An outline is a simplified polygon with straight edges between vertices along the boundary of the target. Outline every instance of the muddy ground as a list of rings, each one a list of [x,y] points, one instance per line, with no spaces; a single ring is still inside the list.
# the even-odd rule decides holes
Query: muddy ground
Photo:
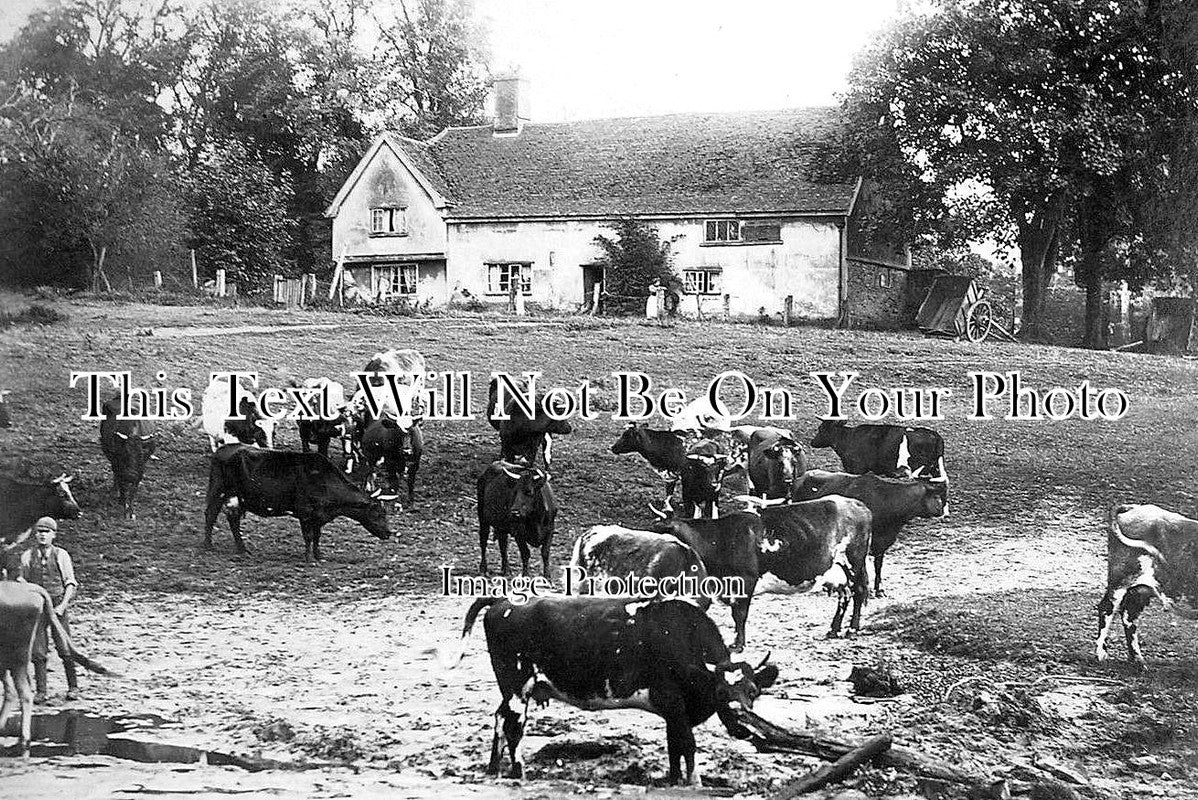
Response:
[[[194,425],[168,423],[133,523],[118,514],[94,423],[81,421],[83,392],[66,388],[71,369],[128,369],[144,386],[161,368],[167,387],[191,386],[198,400],[211,368],[258,368],[268,386],[319,373],[344,380],[381,346],[416,346],[434,369],[473,371],[479,410],[491,369],[540,369],[551,386],[592,379],[603,414],[554,447],[560,513],[552,563],[563,564],[574,536],[591,523],[644,524],[658,481],[641,461],[607,451],[622,426],[610,420],[613,369],[637,369],[694,393],[722,369],[742,368],[761,384],[792,387],[800,402],[792,428],[808,437],[821,406],[809,370],[858,370],[862,386],[944,386],[954,390],[938,428],[947,440],[953,509],[948,519],[911,524],[887,558],[887,598],[870,601],[859,638],[826,640],[832,601],[816,595],[758,597],[749,618],[749,658],[772,654],[782,676],[756,709],[771,720],[855,739],[886,730],[907,747],[1029,790],[1046,779],[1065,781],[1084,796],[1193,797],[1198,790],[1198,627],[1151,609],[1142,628],[1148,675],[1093,661],[1094,611],[1105,578],[1105,518],[1112,502],[1152,502],[1193,515],[1197,367],[1189,360],[997,344],[967,345],[893,334],[683,323],[673,328],[575,319],[512,326],[496,318],[382,320],[335,314],[62,302],[68,322],[0,331],[0,385],[9,388],[14,427],[0,433],[4,467],[22,474],[72,471],[84,518],[62,524],[60,542],[73,553],[83,586],[73,625],[81,648],[121,671],[120,679],[84,675],[85,699],[69,706],[109,715],[153,713],[176,723],[153,731],[157,740],[269,760],[272,769],[137,763],[100,755],[0,760],[0,795],[26,798],[160,795],[277,797],[642,795],[694,795],[695,789],[665,791],[664,724],[638,711],[584,712],[557,704],[531,715],[528,778],[522,783],[483,777],[497,695],[480,630],[458,669],[444,673],[425,651],[454,637],[467,601],[438,596],[441,564],[468,572],[478,564],[472,481],[497,450],[497,438],[484,421],[429,423],[416,505],[392,516],[397,539],[381,543],[347,520],[326,527],[324,564],[307,567],[295,523],[248,518],[245,528],[252,555],[235,556],[222,519],[213,552],[202,549],[202,508],[208,445]],[[1119,386],[1132,402],[1122,421],[968,421],[968,370],[1019,370],[1029,386]],[[760,797],[818,764],[813,758],[758,754],[711,721],[696,730],[705,794]],[[895,770],[869,768],[848,783],[868,796],[933,795],[942,789]],[[893,700],[853,699],[846,676],[854,663],[889,668],[907,691]],[[812,466],[836,468],[834,453],[807,449]],[[722,607],[712,613],[731,639],[730,616]],[[61,671],[50,675],[63,709]],[[299,446],[289,429],[282,446]]]

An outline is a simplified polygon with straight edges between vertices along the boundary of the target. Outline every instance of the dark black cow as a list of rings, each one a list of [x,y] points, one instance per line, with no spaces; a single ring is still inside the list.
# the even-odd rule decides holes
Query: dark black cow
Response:
[[[699,517],[718,518],[718,505],[724,479],[729,472],[730,454],[722,450],[720,444],[712,440],[700,439],[688,448],[684,467],[681,474],[682,494],[682,514],[684,518]]]
[[[686,464],[686,444],[684,434],[650,429],[647,424],[628,423],[618,440],[611,447],[611,452],[618,455],[636,453],[645,458],[665,483],[665,502],[668,507]]]
[[[502,574],[507,575],[509,567],[507,550],[509,534],[515,538],[522,560],[522,575],[528,576],[531,547],[539,547],[542,555],[543,575],[549,576],[549,557],[557,509],[548,473],[539,468],[500,460],[492,463],[480,476],[477,483],[477,506],[481,555],[480,574],[487,575],[486,551],[492,528],[500,550]]]
[[[305,543],[305,558],[320,561],[320,537],[322,526],[342,515],[354,520],[379,539],[388,539],[391,535],[382,501],[395,498],[382,496],[380,491],[368,494],[353,484],[325,457],[320,454],[278,450],[267,450],[235,444],[220,447],[211,459],[205,523],[205,546],[211,549],[213,526],[223,507],[238,553],[248,552],[240,534],[240,521],[246,512],[265,517],[292,515],[299,520]]]
[[[401,475],[406,477],[407,502],[410,506],[414,501],[414,488],[423,451],[423,435],[419,425],[412,425],[404,429],[399,421],[386,417],[366,421],[359,445],[361,454],[360,460],[355,469],[355,474],[362,478],[361,482],[369,492],[374,490],[377,482],[375,476],[380,462],[388,480],[387,493],[399,493]]]
[[[323,377],[306,379],[302,383],[293,385],[318,393],[325,393],[330,410],[338,413],[334,419],[298,419],[297,426],[302,450],[307,453],[313,444],[321,455],[328,456],[329,443],[334,439],[343,440],[347,435],[348,414],[344,387],[339,383]]]
[[[58,519],[77,519],[82,513],[71,492],[69,485],[73,478],[64,473],[54,479],[35,482],[20,481],[12,477],[0,475],[0,540],[7,540],[31,527],[39,517],[48,516]]]
[[[745,739],[749,732],[737,721],[738,710],[751,707],[761,691],[774,683],[779,671],[765,660],[755,668],[745,662],[733,662],[715,624],[699,608],[682,600],[636,601],[608,598],[552,596],[532,599],[522,606],[498,598],[479,598],[467,611],[462,639],[468,636],[480,610],[490,605],[484,619],[484,629],[501,699],[495,713],[495,730],[487,773],[499,774],[505,741],[511,761],[510,776],[523,777],[521,747],[529,700],[545,705],[552,698],[585,710],[636,708],[656,714],[665,719],[670,783],[679,783],[684,779],[698,785],[693,728],[716,714],[732,736]]]
[[[760,507],[764,532],[759,547],[759,569],[761,575],[771,574],[797,590],[811,582],[838,596],[838,603],[828,636],[839,636],[850,598],[853,604],[850,631],[859,630],[861,613],[869,595],[866,562],[870,544],[871,513],[861,501],[838,496],[830,496],[816,500]]]
[[[752,596],[760,576],[758,546],[764,530],[761,517],[756,513],[740,512],[716,519],[698,519],[686,520],[663,518],[653,528],[654,532],[670,534],[690,546],[699,556],[708,575],[720,578],[739,578],[744,587],[744,597],[729,598],[736,634],[734,642],[729,648],[734,652],[741,652],[745,645],[747,620]]]
[[[1164,608],[1179,617],[1192,620],[1198,619],[1198,521],[1151,505],[1120,505],[1111,510],[1108,532],[1108,575],[1106,591],[1098,606],[1099,633],[1096,646],[1096,658],[1101,662],[1107,658],[1106,643],[1117,615],[1121,615],[1128,651],[1128,658],[1142,669],[1145,663],[1138,636],[1137,619],[1153,598],[1159,598]]]
[[[7,404],[7,397],[11,392],[11,390],[0,390],[0,428],[9,428],[11,425],[11,420]]]
[[[576,540],[572,550],[570,567],[586,571],[576,575],[599,581],[609,578],[624,578],[630,574],[639,578],[670,579],[686,578],[692,580],[695,590],[690,596],[704,608],[710,606],[710,599],[699,592],[699,584],[708,576],[700,556],[689,544],[672,535],[626,528],[618,525],[592,526]],[[686,596],[685,586],[676,580],[673,595]],[[579,593],[590,593],[584,584]]]
[[[872,474],[856,475],[818,470],[811,470],[803,475],[794,488],[793,499],[801,501],[831,495],[839,495],[860,500],[870,509],[872,520],[871,554],[874,559],[874,594],[879,597],[884,596],[882,585],[882,567],[885,553],[895,542],[902,527],[913,518],[940,518],[948,514],[947,480],[942,478],[928,480],[885,478]]]
[[[813,448],[832,448],[840,458],[845,472],[855,474],[873,473],[884,476],[905,477],[947,477],[944,462],[944,442],[936,431],[927,428],[880,424],[866,424],[853,427],[847,426],[843,421],[823,420],[811,442]]]
[[[112,397],[103,406],[103,418],[100,425],[100,442],[102,451],[110,463],[114,479],[114,488],[129,520],[135,519],[134,502],[148,462],[153,458],[156,447],[155,432],[151,422],[143,420],[118,420],[121,408],[120,397]]]
[[[764,428],[751,434],[748,445],[748,475],[753,494],[770,499],[785,498],[789,496],[796,478],[806,471],[806,463],[800,447],[789,435],[773,429]]]
[[[490,425],[500,433],[502,459],[510,461],[521,459],[530,464],[535,464],[538,450],[543,450],[544,463],[548,468],[552,463],[552,436],[572,434],[572,426],[564,420],[555,420],[545,411],[545,397],[541,395],[534,396],[532,405],[535,415],[530,419],[515,398],[508,398],[504,410],[509,419],[505,420],[496,419],[498,408],[499,379],[491,378],[488,392],[487,418]]]
[[[694,517],[697,510],[709,517],[718,515],[718,502],[723,480],[729,472],[730,453],[724,452],[719,443],[701,438],[689,444],[686,433],[653,430],[644,425],[629,423],[610,450],[615,454],[639,453],[656,470],[665,483],[665,512],[672,512],[672,496],[675,488],[681,481],[683,516]]]

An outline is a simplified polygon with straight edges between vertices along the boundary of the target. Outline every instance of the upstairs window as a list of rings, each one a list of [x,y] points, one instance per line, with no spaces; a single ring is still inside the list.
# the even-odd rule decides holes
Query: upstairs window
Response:
[[[488,294],[509,294],[512,281],[518,279],[520,283],[520,290],[523,295],[531,295],[532,264],[528,263],[488,263]]]
[[[373,267],[374,295],[381,299],[398,296],[406,296],[415,295],[417,290],[417,264],[393,264]]]
[[[760,243],[781,243],[781,222],[774,220],[752,220],[741,223],[741,240],[747,243],[753,242]]]
[[[407,234],[405,209],[397,207],[375,207],[370,209],[370,231],[372,235],[403,235]]]
[[[736,220],[708,220],[705,225],[705,242],[740,242],[740,222]]]

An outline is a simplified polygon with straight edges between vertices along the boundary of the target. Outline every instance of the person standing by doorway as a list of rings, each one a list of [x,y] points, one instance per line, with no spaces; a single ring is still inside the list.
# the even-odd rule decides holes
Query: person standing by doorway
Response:
[[[34,525],[35,546],[25,551],[21,557],[19,579],[42,586],[50,595],[54,609],[64,629],[70,635],[68,610],[77,592],[77,585],[71,557],[67,551],[53,544],[57,531],[57,521],[50,517],[41,517]],[[37,630],[32,653],[36,686],[34,703],[46,703],[47,692],[48,625],[43,625]],[[79,699],[76,666],[69,652],[57,649],[63,663],[68,685],[67,700]]]

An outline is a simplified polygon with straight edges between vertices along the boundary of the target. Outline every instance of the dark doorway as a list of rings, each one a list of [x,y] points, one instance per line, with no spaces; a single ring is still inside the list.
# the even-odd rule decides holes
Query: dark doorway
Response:
[[[601,264],[586,264],[582,265],[583,287],[583,307],[589,309],[594,305],[595,299],[595,287],[602,284],[604,279],[604,266]]]

